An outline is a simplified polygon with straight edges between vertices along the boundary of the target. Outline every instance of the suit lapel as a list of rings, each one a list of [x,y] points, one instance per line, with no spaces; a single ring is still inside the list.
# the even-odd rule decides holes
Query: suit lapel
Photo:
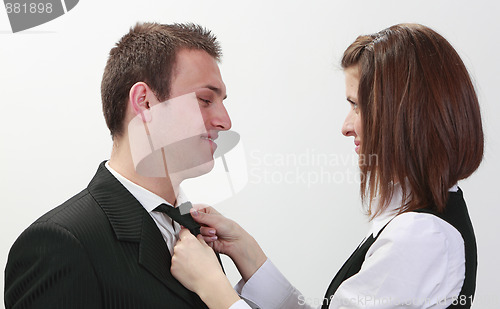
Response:
[[[167,287],[175,293],[181,298],[192,305],[200,306],[199,302],[203,303],[195,295],[180,284],[170,273],[171,256],[163,238],[157,226],[151,217],[142,206],[124,186],[108,171],[103,162],[100,165],[96,174],[88,186],[88,190],[106,214],[118,240],[120,241],[135,242],[139,242],[139,252],[138,263],[153,275]]]

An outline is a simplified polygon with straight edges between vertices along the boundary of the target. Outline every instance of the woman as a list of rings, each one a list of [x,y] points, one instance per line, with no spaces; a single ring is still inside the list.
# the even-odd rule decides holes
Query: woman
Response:
[[[343,266],[327,289],[322,308],[392,308],[402,306],[409,308],[470,308],[474,294],[477,261],[475,237],[462,194],[456,184],[460,180],[468,177],[478,168],[483,156],[483,134],[478,101],[467,70],[453,47],[441,36],[425,26],[414,24],[399,24],[372,35],[360,36],[348,47],[343,56],[342,64],[345,74],[347,100],[351,107],[342,129],[343,135],[354,137],[355,149],[360,156],[361,195],[373,223],[369,235]],[[204,225],[198,239],[183,230],[175,248],[172,263],[172,273],[185,286],[198,294],[210,308],[250,308],[239,296],[262,308],[309,308],[299,292],[286,280],[266,257],[254,239],[234,222],[221,216],[212,208],[191,212],[195,220]],[[223,274],[211,248],[231,257],[242,276],[242,280],[237,286],[238,295]],[[361,160],[375,156],[377,160]]]

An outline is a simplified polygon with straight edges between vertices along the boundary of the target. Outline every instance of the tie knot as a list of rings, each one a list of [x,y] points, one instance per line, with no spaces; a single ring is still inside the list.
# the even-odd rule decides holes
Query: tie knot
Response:
[[[176,222],[185,227],[189,229],[192,234],[196,236],[196,235],[200,234],[200,225],[194,220],[190,214],[189,209],[192,208],[192,204],[190,202],[186,202],[177,207],[173,207],[166,204],[162,204],[155,208],[154,211],[161,212],[166,214]]]

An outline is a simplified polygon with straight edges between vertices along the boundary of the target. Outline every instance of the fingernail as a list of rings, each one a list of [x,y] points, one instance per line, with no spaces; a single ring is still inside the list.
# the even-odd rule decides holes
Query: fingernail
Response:
[[[215,235],[216,231],[214,230],[209,230],[208,234],[209,233],[211,235]]]
[[[191,212],[191,214],[193,217],[197,217],[199,213],[197,212],[199,211],[195,210]]]

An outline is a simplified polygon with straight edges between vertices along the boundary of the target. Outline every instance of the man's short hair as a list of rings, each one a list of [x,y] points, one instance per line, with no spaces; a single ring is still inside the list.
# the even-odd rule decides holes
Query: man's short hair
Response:
[[[104,71],[101,86],[101,93],[104,116],[112,137],[117,137],[123,134],[125,117],[130,88],[137,82],[144,82],[149,86],[160,101],[168,100],[170,93],[170,85],[177,52],[182,49],[190,49],[203,50],[219,61],[222,55],[220,46],[215,36],[205,28],[191,23],[187,24],[177,24],[167,25],[155,23],[138,23],[124,36],[120,40],[111,51]]]

